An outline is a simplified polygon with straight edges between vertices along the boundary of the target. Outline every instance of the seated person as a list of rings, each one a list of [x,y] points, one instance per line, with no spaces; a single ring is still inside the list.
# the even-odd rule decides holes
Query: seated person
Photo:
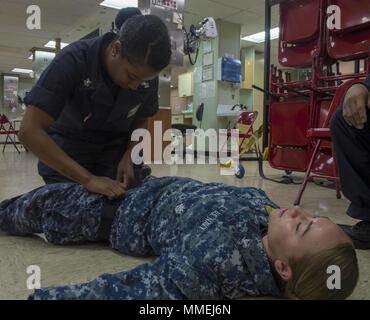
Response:
[[[159,178],[147,177],[140,187],[127,191],[123,199],[113,204],[100,195],[90,193],[80,185],[71,183],[48,185],[12,199],[0,202],[0,231],[22,236],[43,233],[49,242],[60,245],[80,244],[87,241],[107,241],[112,248],[124,254],[140,257],[158,256],[157,260],[117,274],[105,274],[88,283],[35,290],[29,299],[236,299],[241,297],[262,295],[298,299],[345,299],[354,291],[359,274],[356,254],[351,241],[341,229],[326,217],[313,217],[299,208],[279,209],[262,190],[249,187],[243,188],[216,183],[202,183],[189,178],[167,177]],[[330,276],[326,271],[332,265],[339,266],[341,273],[341,288],[330,290],[327,284]],[[273,209],[269,216],[266,210],[268,206]]]
[[[363,84],[357,84],[352,86],[347,92],[342,105],[334,115],[331,122],[331,129],[334,147],[336,153],[343,193],[351,202],[347,212],[350,217],[361,221],[353,226],[340,225],[343,229],[352,240],[357,249],[370,249],[370,172],[369,168],[370,164],[370,125],[369,121],[370,111],[370,75]]]

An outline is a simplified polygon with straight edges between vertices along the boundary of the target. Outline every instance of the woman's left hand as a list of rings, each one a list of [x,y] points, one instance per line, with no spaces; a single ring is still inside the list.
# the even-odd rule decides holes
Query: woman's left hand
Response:
[[[131,159],[131,149],[129,148],[125,153],[123,157],[118,166],[117,173],[117,180],[122,183],[123,183],[123,187],[128,190],[129,189],[135,184],[135,179],[134,168],[133,163]]]

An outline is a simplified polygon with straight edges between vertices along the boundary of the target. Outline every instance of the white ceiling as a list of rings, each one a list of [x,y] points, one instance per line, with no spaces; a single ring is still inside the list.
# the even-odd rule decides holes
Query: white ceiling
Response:
[[[0,73],[10,72],[14,67],[32,69],[32,61],[27,59],[30,55],[29,50],[33,47],[43,47],[46,42],[60,36],[63,42],[70,42],[78,39],[101,26],[109,26],[114,19],[117,11],[99,6],[100,0],[0,0]],[[258,0],[185,0],[185,23],[188,27],[191,23],[198,23],[203,17],[210,16],[242,25],[242,36],[264,31],[264,1]],[[41,9],[42,30],[27,30],[26,25],[27,14],[25,9],[30,5],[39,5]],[[272,22],[273,27],[278,25],[278,7],[273,7]],[[243,41],[243,46],[247,46],[252,44]],[[259,50],[263,50],[263,45],[258,45]]]

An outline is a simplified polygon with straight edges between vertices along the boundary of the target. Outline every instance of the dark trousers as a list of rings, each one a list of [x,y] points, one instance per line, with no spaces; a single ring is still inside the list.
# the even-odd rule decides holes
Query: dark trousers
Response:
[[[118,165],[126,150],[127,146],[127,141],[123,140],[112,141],[108,143],[99,143],[80,141],[77,139],[65,138],[58,134],[51,134],[50,137],[74,160],[94,175],[108,177],[112,179],[116,179]],[[38,170],[46,184],[65,182],[71,182],[71,180],[55,171],[40,161],[38,162]]]
[[[370,221],[370,112],[368,112],[368,121],[364,129],[359,130],[348,125],[345,121],[342,114],[342,106],[334,115],[331,122],[331,129],[332,137],[337,158],[343,194],[352,202],[346,213],[353,218],[366,221]]]

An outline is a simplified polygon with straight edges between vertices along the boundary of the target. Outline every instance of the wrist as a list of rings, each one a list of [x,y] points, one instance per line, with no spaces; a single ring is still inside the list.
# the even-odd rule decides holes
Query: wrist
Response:
[[[94,175],[87,171],[83,173],[82,173],[78,180],[77,180],[81,185],[85,186],[92,180],[93,176]]]

